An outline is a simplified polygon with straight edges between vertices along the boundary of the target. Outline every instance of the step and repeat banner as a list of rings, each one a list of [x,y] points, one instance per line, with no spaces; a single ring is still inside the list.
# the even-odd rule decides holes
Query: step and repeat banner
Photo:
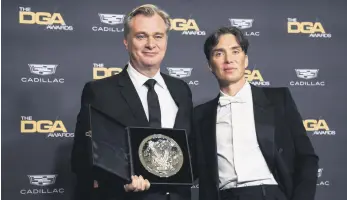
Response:
[[[219,92],[216,80],[210,72],[203,51],[203,44],[208,34],[221,26],[236,26],[243,30],[250,42],[249,55],[250,63],[246,72],[248,81],[257,86],[264,87],[289,87],[292,93],[303,118],[303,123],[320,159],[319,165],[316,200],[346,200],[347,161],[346,156],[347,136],[346,132],[347,106],[346,81],[347,67],[346,60],[347,44],[346,34],[347,4],[344,0],[329,1],[325,0],[311,1],[247,1],[197,0],[183,1],[177,0],[137,1],[101,0],[95,1],[77,0],[73,1],[57,0],[26,1],[22,0],[3,0],[2,5],[2,130],[2,199],[7,200],[49,200],[53,199],[68,200],[72,197],[75,178],[70,169],[70,156],[77,113],[79,111],[82,88],[86,82],[107,77],[120,72],[128,61],[128,55],[123,44],[123,22],[125,14],[137,6],[147,3],[153,3],[170,13],[172,26],[170,33],[167,54],[161,66],[161,71],[188,83],[193,93],[194,106],[200,104],[215,97]],[[192,200],[197,200],[198,184],[192,188]]]

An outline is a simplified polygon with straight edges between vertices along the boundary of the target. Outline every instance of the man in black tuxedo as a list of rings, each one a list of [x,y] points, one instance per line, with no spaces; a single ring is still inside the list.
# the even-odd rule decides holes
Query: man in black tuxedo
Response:
[[[121,73],[104,79],[88,82],[84,87],[81,100],[81,108],[77,118],[71,161],[73,171],[77,177],[77,183],[75,193],[75,199],[82,200],[92,200],[96,199],[105,200],[121,200],[125,199],[144,200],[162,200],[170,196],[171,200],[190,199],[190,189],[171,188],[167,189],[157,189],[150,186],[150,182],[139,174],[132,177],[132,182],[128,184],[123,180],[100,170],[91,169],[90,163],[88,139],[85,135],[89,131],[88,108],[89,104],[111,117],[119,124],[119,128],[115,130],[115,134],[124,134],[127,126],[185,129],[189,135],[191,129],[192,107],[192,95],[189,87],[184,81],[171,77],[160,72],[160,65],[166,52],[170,22],[168,14],[154,5],[147,4],[136,8],[126,16],[124,24],[124,44],[129,54],[129,61]]]
[[[219,95],[214,99],[195,108],[193,117],[198,161],[199,187],[199,198],[205,200],[261,200],[265,199],[270,200],[276,199],[281,200],[314,200],[316,185],[318,165],[318,158],[307,135],[300,115],[288,88],[262,88],[256,87],[247,82],[245,78],[245,69],[248,65],[248,58],[247,54],[248,42],[240,30],[234,27],[222,27],[210,35],[205,41],[204,50],[210,69],[217,79],[220,87]]]

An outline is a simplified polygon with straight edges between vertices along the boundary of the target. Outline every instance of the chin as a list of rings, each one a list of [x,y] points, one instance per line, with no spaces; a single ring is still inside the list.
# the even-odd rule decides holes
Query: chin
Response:
[[[224,77],[221,79],[225,82],[234,82],[238,80],[238,78],[236,77],[226,76],[228,77]]]
[[[223,78],[225,79],[220,79],[220,81],[218,81],[224,85],[228,85],[236,83],[240,80],[236,78]]]
[[[158,65],[160,63],[156,62],[144,62],[143,64],[148,67],[153,67]]]

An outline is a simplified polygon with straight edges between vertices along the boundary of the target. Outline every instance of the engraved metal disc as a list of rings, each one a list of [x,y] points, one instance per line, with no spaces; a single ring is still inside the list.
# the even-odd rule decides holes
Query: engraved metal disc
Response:
[[[169,177],[175,175],[181,168],[183,164],[183,153],[180,147],[176,142],[176,141],[169,137],[161,134],[154,134],[144,138],[140,145],[138,152],[141,163],[147,171],[157,176],[162,177]]]

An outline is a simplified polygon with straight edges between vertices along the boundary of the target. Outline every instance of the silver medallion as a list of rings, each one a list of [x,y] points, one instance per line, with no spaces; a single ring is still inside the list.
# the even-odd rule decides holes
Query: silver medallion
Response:
[[[169,177],[175,175],[181,168],[183,164],[183,155],[182,151],[180,147],[176,142],[176,141],[169,137],[161,134],[154,134],[145,138],[141,143],[138,151],[140,160],[145,169],[149,172],[157,176],[162,177]]]

